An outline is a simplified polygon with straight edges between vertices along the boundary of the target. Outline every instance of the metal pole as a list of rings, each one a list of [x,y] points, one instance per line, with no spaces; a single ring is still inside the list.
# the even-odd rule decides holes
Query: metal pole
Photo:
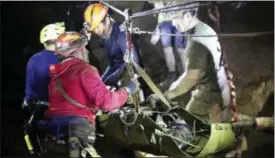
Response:
[[[101,1],[99,2],[110,8],[121,15],[125,17],[126,17],[126,14],[122,11],[115,7],[103,1]]]

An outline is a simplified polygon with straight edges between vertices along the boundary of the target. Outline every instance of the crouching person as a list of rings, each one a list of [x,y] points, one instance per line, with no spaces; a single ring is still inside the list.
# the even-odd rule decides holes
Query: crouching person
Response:
[[[122,88],[114,92],[108,90],[102,80],[96,68],[88,64],[88,53],[89,53],[85,47],[87,43],[87,37],[76,32],[65,32],[59,36],[56,42],[56,53],[60,62],[59,64],[51,65],[50,72],[51,80],[49,86],[49,107],[45,114],[46,118],[50,119],[50,125],[57,125],[65,128],[68,133],[69,139],[68,138],[69,150],[69,157],[80,157],[80,148],[83,147],[89,151],[93,157],[100,157],[93,147],[93,144],[95,140],[95,119],[97,111],[100,109],[107,111],[111,111],[119,108],[125,104],[129,95],[136,92],[139,88],[139,84],[134,79],[129,82],[128,87]]]

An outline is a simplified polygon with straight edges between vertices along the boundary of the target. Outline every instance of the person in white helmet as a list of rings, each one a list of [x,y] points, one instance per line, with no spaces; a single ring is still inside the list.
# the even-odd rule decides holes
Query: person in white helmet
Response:
[[[56,55],[54,54],[55,52],[55,42],[56,40],[59,36],[60,35],[65,32],[65,26],[64,22],[60,22],[62,23],[57,23],[49,24],[43,27],[40,33],[40,43],[43,44],[45,49],[41,50],[40,52],[33,55],[29,60],[27,64],[26,71],[26,81],[25,94],[24,101],[22,106],[24,107],[27,106],[30,101],[48,101],[48,95],[49,73],[49,68],[51,64],[56,64],[58,63],[58,59]]]
[[[229,86],[227,83],[227,78],[224,66],[220,66],[221,53],[220,44],[217,36],[207,37],[189,37],[186,47],[186,61],[185,72],[170,86],[169,90],[164,93],[168,100],[170,100],[183,95],[192,90],[192,96],[186,107],[187,110],[203,120],[211,122],[220,122],[224,120],[230,121],[229,111],[230,95]],[[184,9],[177,11],[169,12],[173,24],[180,32],[186,32],[190,35],[217,35],[215,31],[208,25],[198,19],[197,15],[199,4],[197,1],[192,3],[188,2],[174,1],[171,5],[176,5],[180,3],[184,3],[186,4]],[[147,98],[149,102],[154,103],[159,100],[154,94]]]
[[[185,48],[187,40],[187,38],[181,35],[186,33],[180,31],[176,29],[176,27],[172,25],[172,20],[168,14],[166,13],[159,13],[158,16],[158,23],[156,27],[155,31],[157,34],[152,35],[151,42],[152,44],[156,44],[161,38],[161,41],[163,48],[164,55],[168,71],[165,78],[162,82],[159,83],[160,88],[163,90],[167,90],[172,83],[179,77],[176,68],[176,62],[173,49],[173,45],[175,47],[180,58],[181,66],[182,71],[184,71],[185,61],[186,56],[185,53]],[[169,5],[170,1],[156,1],[154,0],[149,2],[155,5],[153,6],[157,9],[163,8],[167,5]],[[179,36],[172,37],[174,36],[158,35],[158,33],[167,34],[176,34]]]

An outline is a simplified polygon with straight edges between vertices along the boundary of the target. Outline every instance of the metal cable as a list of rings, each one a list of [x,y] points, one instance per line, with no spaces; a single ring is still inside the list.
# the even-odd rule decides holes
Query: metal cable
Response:
[[[175,11],[184,10],[182,9],[186,10],[193,9],[195,8],[208,6],[212,5],[212,2],[208,2],[203,4],[199,4],[198,6],[186,7],[186,6],[194,3],[198,3],[198,1],[193,1],[195,2],[189,2],[181,4],[171,6],[167,6],[162,8],[154,9],[150,10],[137,13],[135,13],[129,18],[133,18],[145,16],[155,14],[168,12]],[[223,2],[217,2],[220,3],[225,3]]]
[[[192,37],[218,37],[216,36],[221,37],[254,37],[259,36],[270,35],[274,34],[274,31],[257,32],[241,33],[227,33],[212,35],[197,35],[181,34],[182,35],[176,34],[171,34],[159,33],[148,31],[143,31],[139,30],[139,27],[138,29],[137,27],[133,29],[133,33],[136,34],[148,34],[152,35],[155,34],[153,35],[170,36],[175,36]]]

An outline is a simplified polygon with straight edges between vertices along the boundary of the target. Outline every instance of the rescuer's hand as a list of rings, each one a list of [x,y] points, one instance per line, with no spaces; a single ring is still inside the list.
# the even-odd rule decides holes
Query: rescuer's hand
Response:
[[[148,96],[146,100],[147,103],[153,107],[156,107],[156,104],[161,100],[155,95],[157,94],[152,94]]]
[[[27,109],[28,110],[29,109],[29,105],[27,101],[24,100],[21,107],[21,111],[22,109],[23,111]]]
[[[128,94],[132,95],[131,94],[138,92],[140,88],[140,84],[137,79],[137,78],[134,77],[134,78],[130,80],[127,87],[124,87],[128,93]]]
[[[85,35],[87,37],[88,41],[89,41],[92,35],[91,32],[89,32],[86,25],[88,24],[84,23],[83,24],[84,29],[83,27],[80,31],[80,33]]]

